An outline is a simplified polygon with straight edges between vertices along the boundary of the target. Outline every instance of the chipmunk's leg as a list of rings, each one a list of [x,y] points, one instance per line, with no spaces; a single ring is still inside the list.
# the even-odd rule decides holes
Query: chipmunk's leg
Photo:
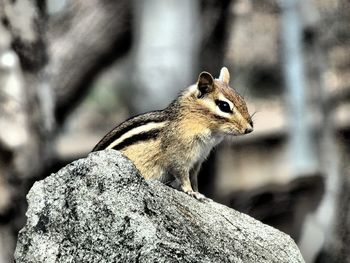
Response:
[[[179,184],[179,186],[180,190],[195,198],[199,200],[206,200],[206,197],[198,192],[193,190],[190,179],[190,174],[188,170],[183,169],[179,169],[173,168],[172,171],[175,178]]]
[[[172,173],[178,185],[178,189],[186,193],[193,191],[189,177],[189,173],[187,170],[178,168],[176,169],[172,169]]]
[[[197,164],[196,163],[192,169],[191,168],[190,175],[190,180],[192,187],[195,192],[198,192],[198,175],[201,165],[202,164],[198,163]]]
[[[198,163],[191,169],[190,174],[190,179],[192,187],[194,191],[193,196],[194,194],[196,198],[203,201],[210,201],[212,200],[208,198],[204,195],[200,193],[199,194],[198,187],[198,175],[201,165],[201,163]]]

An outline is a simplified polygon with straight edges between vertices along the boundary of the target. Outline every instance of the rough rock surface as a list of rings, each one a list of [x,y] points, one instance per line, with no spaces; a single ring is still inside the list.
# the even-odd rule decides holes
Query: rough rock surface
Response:
[[[250,217],[214,202],[200,202],[189,196],[155,181],[145,181],[139,174],[131,162],[117,151],[110,150],[91,154],[86,158],[73,162],[58,172],[34,184],[28,195],[29,207],[27,213],[28,220],[19,235],[15,256],[17,262],[179,262],[303,262],[300,252],[295,244],[289,236]]]

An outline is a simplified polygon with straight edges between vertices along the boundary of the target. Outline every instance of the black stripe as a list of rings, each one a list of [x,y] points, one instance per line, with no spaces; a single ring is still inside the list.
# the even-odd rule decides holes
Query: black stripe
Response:
[[[120,150],[137,142],[141,141],[145,141],[153,139],[156,139],[161,131],[161,129],[155,129],[144,132],[132,136],[124,140],[118,144],[113,147],[113,149],[118,150]]]
[[[92,151],[95,151],[102,150],[108,147],[112,142],[116,140],[124,134],[134,128],[150,123],[159,123],[168,120],[168,116],[161,111],[155,111],[136,116],[129,119],[122,123],[118,126],[113,129],[102,138],[100,142],[96,145]]]
[[[216,114],[214,114],[214,117],[219,120],[223,120],[227,121],[227,118],[224,117]]]

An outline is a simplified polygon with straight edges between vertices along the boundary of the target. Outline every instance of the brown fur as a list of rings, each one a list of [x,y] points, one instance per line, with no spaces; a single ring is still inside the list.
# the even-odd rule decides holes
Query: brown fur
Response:
[[[197,84],[186,89],[163,111],[151,112],[130,119],[107,134],[94,149],[98,150],[106,148],[123,135],[136,127],[142,131],[145,126],[144,133],[151,132],[148,124],[168,122],[155,135],[134,141],[120,150],[131,159],[146,179],[158,179],[165,182],[175,178],[179,185],[179,189],[198,198],[203,196],[193,190],[197,191],[197,174],[201,164],[214,146],[220,142],[225,135],[240,135],[252,130],[250,117],[244,99],[233,89],[228,86],[229,74],[227,69],[223,68],[220,75],[220,80],[214,80],[210,74],[206,72],[200,74]],[[221,112],[215,102],[223,97],[231,102],[235,106],[231,114]]]

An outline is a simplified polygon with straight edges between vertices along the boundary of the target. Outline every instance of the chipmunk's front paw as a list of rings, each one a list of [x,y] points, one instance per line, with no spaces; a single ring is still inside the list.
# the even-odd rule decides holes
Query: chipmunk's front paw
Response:
[[[202,194],[198,192],[194,191],[190,190],[192,191],[187,191],[186,193],[191,196],[195,198],[200,201],[204,202],[206,201],[210,201],[212,200],[206,197]]]

